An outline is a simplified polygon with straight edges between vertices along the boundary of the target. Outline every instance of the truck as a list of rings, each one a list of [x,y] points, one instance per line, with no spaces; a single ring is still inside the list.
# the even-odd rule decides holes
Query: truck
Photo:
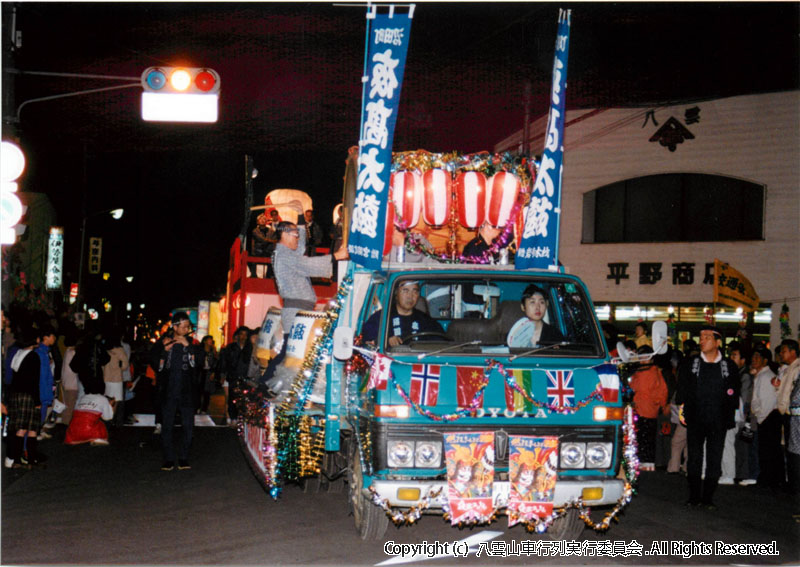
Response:
[[[631,499],[636,475],[633,418],[623,399],[618,368],[605,341],[588,290],[580,278],[564,269],[517,269],[502,256],[488,263],[458,262],[452,250],[449,257],[416,249],[406,240],[406,249],[427,254],[425,261],[410,263],[387,254],[379,271],[354,265],[347,268],[326,311],[300,311],[288,335],[285,358],[275,372],[284,386],[272,400],[256,384],[248,388],[240,431],[244,449],[258,478],[276,499],[284,483],[297,480],[308,490],[345,491],[358,533],[364,539],[381,539],[390,523],[411,524],[423,514],[441,514],[455,525],[492,522],[501,513],[530,531],[547,532],[556,539],[573,539],[587,527],[603,532]],[[400,288],[413,282],[420,293],[415,308],[436,323],[436,327],[395,337],[394,302]],[[537,338],[523,299],[534,288],[546,306],[538,318],[551,330]],[[281,339],[277,307],[265,315],[260,341],[278,352]]]

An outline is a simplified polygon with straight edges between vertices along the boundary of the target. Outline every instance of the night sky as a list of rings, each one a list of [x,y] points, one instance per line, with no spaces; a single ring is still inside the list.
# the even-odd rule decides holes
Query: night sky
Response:
[[[81,210],[85,199],[88,212],[119,206],[127,210],[122,222],[93,218],[90,234],[104,236],[104,271],[135,276],[136,302],[146,302],[160,317],[176,306],[219,297],[224,292],[229,249],[244,220],[244,155],[253,155],[259,175],[255,182],[256,205],[271,188],[302,188],[313,197],[318,218],[329,225],[333,206],[340,200],[347,147],[357,143],[364,50],[365,8],[313,3],[26,3],[17,4],[17,29],[22,32],[22,47],[11,54],[7,45],[10,3],[3,3],[3,136],[18,135],[29,158],[23,189],[48,193],[66,230],[66,270],[77,272]],[[675,3],[573,4],[566,107],[630,106],[799,88],[798,3],[780,3]],[[395,150],[489,151],[496,142],[523,127],[525,82],[531,84],[531,118],[547,112],[558,3],[419,3],[415,13],[394,145]],[[219,123],[212,125],[147,124],[140,119],[140,87],[25,105],[18,124],[9,123],[19,104],[32,98],[132,82],[43,77],[8,73],[9,69],[138,77],[147,66],[170,64],[208,66],[220,72],[222,88]]]

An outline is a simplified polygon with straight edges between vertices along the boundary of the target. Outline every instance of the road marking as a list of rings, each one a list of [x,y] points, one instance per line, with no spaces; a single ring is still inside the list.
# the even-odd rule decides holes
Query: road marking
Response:
[[[459,544],[467,543],[469,548],[468,555],[476,553],[480,543],[491,540],[503,534],[503,532],[493,531],[486,530],[458,541]],[[374,566],[390,565],[394,565],[447,557],[451,558],[455,556],[452,554],[439,554],[432,556],[428,556],[424,554],[415,554],[411,556],[397,556],[376,564]]]

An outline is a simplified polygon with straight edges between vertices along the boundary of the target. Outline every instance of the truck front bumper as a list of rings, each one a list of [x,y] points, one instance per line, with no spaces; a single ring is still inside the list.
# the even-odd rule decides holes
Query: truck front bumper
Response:
[[[624,481],[618,478],[600,478],[596,479],[571,479],[559,480],[556,484],[553,505],[559,507],[582,497],[586,506],[598,506],[615,504],[622,497],[624,489]],[[387,500],[389,505],[395,507],[412,507],[432,493],[440,489],[440,493],[430,501],[429,508],[441,508],[447,501],[447,482],[443,480],[386,480],[374,479],[371,486],[383,500]],[[510,487],[510,481],[494,481],[493,486],[493,503],[496,509],[507,506]],[[400,499],[398,495],[413,495],[417,489],[420,496],[416,499]],[[595,497],[591,499],[585,496],[590,494]]]

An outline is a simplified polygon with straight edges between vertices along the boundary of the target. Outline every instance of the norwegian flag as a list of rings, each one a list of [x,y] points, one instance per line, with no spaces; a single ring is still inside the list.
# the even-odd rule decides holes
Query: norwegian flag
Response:
[[[439,387],[440,371],[440,365],[413,364],[412,367],[410,397],[416,404],[432,406],[437,404]]]
[[[545,371],[550,384],[547,389],[548,403],[561,407],[570,407],[574,405],[574,389],[572,385],[572,380],[573,372],[565,370],[558,370],[554,371]]]
[[[374,361],[370,369],[369,380],[368,379],[367,389],[387,390],[387,387],[391,364],[391,358],[377,353],[376,352]]]

